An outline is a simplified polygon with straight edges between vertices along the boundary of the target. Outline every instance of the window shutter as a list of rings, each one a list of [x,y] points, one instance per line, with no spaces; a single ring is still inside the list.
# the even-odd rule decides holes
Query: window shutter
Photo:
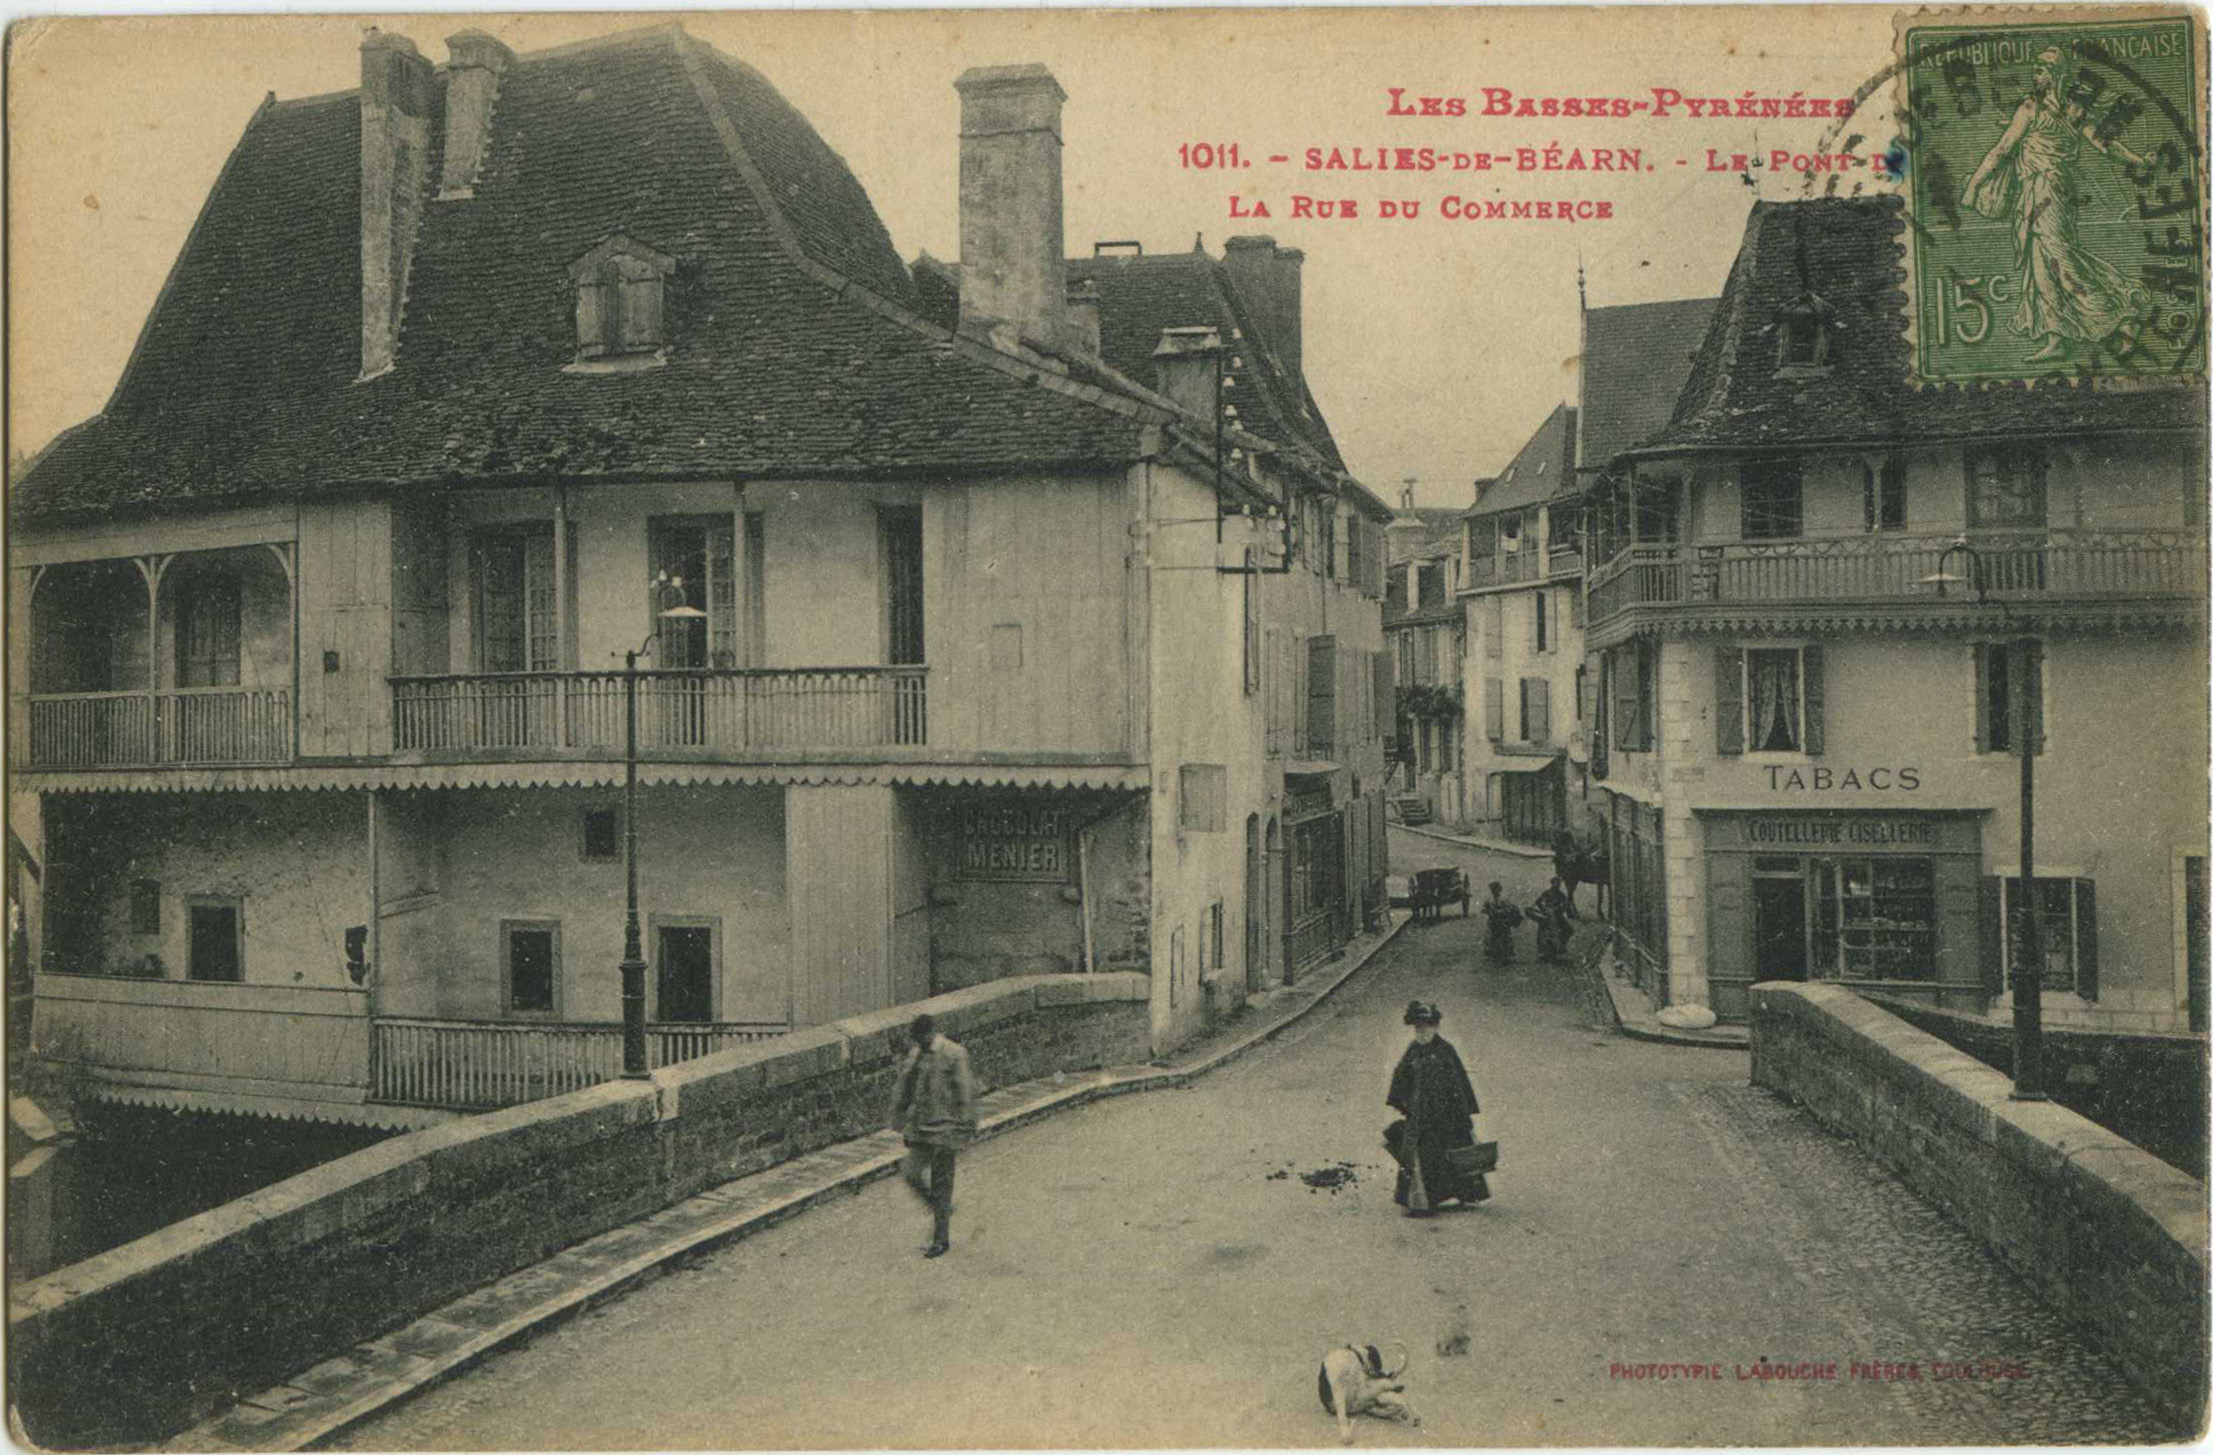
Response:
[[[2076,961],[2076,991],[2084,1000],[2095,1001],[2098,997],[2097,925],[2095,883],[2089,879],[2075,879],[2073,883],[2075,907]]]
[[[1551,739],[1549,704],[1549,681],[1545,679],[1528,679],[1525,688],[1529,695],[1529,711],[1530,723],[1528,735],[1529,742],[1549,743]]]
[[[610,330],[610,286],[602,276],[579,280],[577,292],[577,322],[579,349],[581,354],[588,357],[604,353],[611,347]]]
[[[1311,755],[1325,758],[1334,756],[1335,680],[1334,637],[1325,635],[1309,638],[1308,705],[1308,742]]]
[[[1566,588],[1566,593],[1569,604],[1569,624],[1571,628],[1582,629],[1585,625],[1585,605],[1583,592],[1580,586]]]
[[[1502,643],[1504,616],[1503,608],[1504,602],[1502,596],[1492,595],[1485,600],[1485,656],[1498,659],[1502,654]]]
[[[1714,651],[1716,752],[1725,755],[1741,755],[1744,750],[1743,674],[1743,649],[1735,646],[1717,646]]]
[[[1825,701],[1824,668],[1824,650],[1819,644],[1808,644],[1801,651],[1801,677],[1804,718],[1802,738],[1804,751],[1809,755],[1822,755],[1825,744],[1824,723]]]
[[[662,339],[662,280],[657,276],[643,278],[622,278],[617,285],[621,291],[620,310],[621,347],[627,351],[649,351],[658,347]]]
[[[2023,654],[2028,704],[2028,722],[2026,726],[2032,753],[2040,756],[2044,750],[2044,700],[2043,677],[2044,648],[2041,640],[2030,640]]]
[[[1388,651],[1377,651],[1372,654],[1373,664],[1375,717],[1374,728],[1376,736],[1387,740],[1392,737],[1395,718],[1395,687],[1392,656]]]
[[[1989,752],[1990,726],[1988,672],[1988,657],[1989,647],[1983,644],[1974,644],[1971,649],[1973,668],[1974,716],[1973,743],[1974,751],[1979,754]]]
[[[1486,678],[1485,683],[1485,721],[1487,738],[1495,742],[1503,739],[1503,681],[1497,678]]]
[[[1983,988],[1991,996],[2003,995],[2005,988],[2006,936],[2003,915],[2002,882],[1997,876],[1985,876],[1980,879],[1978,901],[1978,923],[1979,964]]]
[[[1624,751],[1637,751],[1638,669],[1636,650],[1634,645],[1609,654],[1612,689],[1611,705],[1614,746]]]
[[[1589,764],[1591,776],[1603,780],[1609,775],[1609,701],[1611,682],[1610,656],[1601,653],[1597,658],[1596,694],[1588,712],[1590,751]]]

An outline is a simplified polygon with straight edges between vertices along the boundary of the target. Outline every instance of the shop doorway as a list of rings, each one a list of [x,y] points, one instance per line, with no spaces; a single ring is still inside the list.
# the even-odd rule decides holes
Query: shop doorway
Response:
[[[1755,938],[1754,980],[1802,981],[1806,979],[1807,935],[1804,881],[1800,870],[1783,873],[1764,869],[1756,871],[1753,883]]]

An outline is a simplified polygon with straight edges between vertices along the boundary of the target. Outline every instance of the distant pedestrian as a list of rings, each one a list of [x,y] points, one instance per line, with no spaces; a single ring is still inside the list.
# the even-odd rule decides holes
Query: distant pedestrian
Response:
[[[906,1142],[902,1179],[934,1212],[932,1241],[922,1249],[925,1257],[936,1258],[948,1252],[957,1151],[974,1137],[977,1125],[975,1083],[965,1048],[937,1032],[931,1014],[918,1015],[909,1027],[913,1046],[898,1076],[891,1121]]]
[[[1560,878],[1554,876],[1548,889],[1540,895],[1532,907],[1532,915],[1538,926],[1538,954],[1546,961],[1555,961],[1564,958],[1569,939],[1572,904]]]
[[[1484,1174],[1456,1168],[1452,1151],[1475,1146],[1473,1118],[1479,1108],[1467,1071],[1455,1048],[1436,1032],[1442,1016],[1436,1006],[1416,999],[1408,1005],[1404,1018],[1415,1034],[1395,1069],[1386,1102],[1404,1118],[1386,1130],[1386,1144],[1400,1163],[1394,1201],[1413,1217],[1429,1216],[1442,1203],[1454,1201],[1470,1206],[1491,1196]]]
[[[1501,881],[1492,881],[1489,885],[1490,898],[1482,905],[1487,931],[1487,955],[1492,961],[1509,962],[1513,959],[1513,931],[1522,922],[1523,914],[1519,907],[1505,900]]]

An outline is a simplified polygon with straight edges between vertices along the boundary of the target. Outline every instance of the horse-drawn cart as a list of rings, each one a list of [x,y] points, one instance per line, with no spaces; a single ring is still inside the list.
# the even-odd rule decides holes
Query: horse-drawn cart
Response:
[[[1412,877],[1408,898],[1416,922],[1441,918],[1444,905],[1458,902],[1462,918],[1469,915],[1472,895],[1469,877],[1465,871],[1455,868],[1436,868],[1416,871]]]

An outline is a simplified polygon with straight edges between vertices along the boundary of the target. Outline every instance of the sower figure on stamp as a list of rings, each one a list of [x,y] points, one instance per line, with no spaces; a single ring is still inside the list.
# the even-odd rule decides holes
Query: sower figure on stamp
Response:
[[[2074,93],[2073,68],[2064,50],[2044,49],[2033,66],[2033,89],[1963,188],[1962,202],[1988,218],[2012,217],[2016,256],[2022,270],[2020,299],[2012,324],[2015,333],[2044,341],[2026,360],[2034,364],[2062,357],[2070,342],[2095,345],[2132,330],[2149,304],[2148,290],[2085,246],[2076,229],[2077,194],[2084,188],[2083,144],[2131,166],[2144,167],[2143,158],[2093,125]]]
[[[934,1017],[922,1013],[909,1028],[913,1046],[898,1076],[891,1121],[907,1144],[901,1172],[905,1183],[932,1209],[934,1221],[931,1241],[922,1251],[926,1257],[936,1258],[948,1251],[957,1151],[973,1138],[976,1128],[976,1091],[968,1055],[958,1043],[936,1033]]]

